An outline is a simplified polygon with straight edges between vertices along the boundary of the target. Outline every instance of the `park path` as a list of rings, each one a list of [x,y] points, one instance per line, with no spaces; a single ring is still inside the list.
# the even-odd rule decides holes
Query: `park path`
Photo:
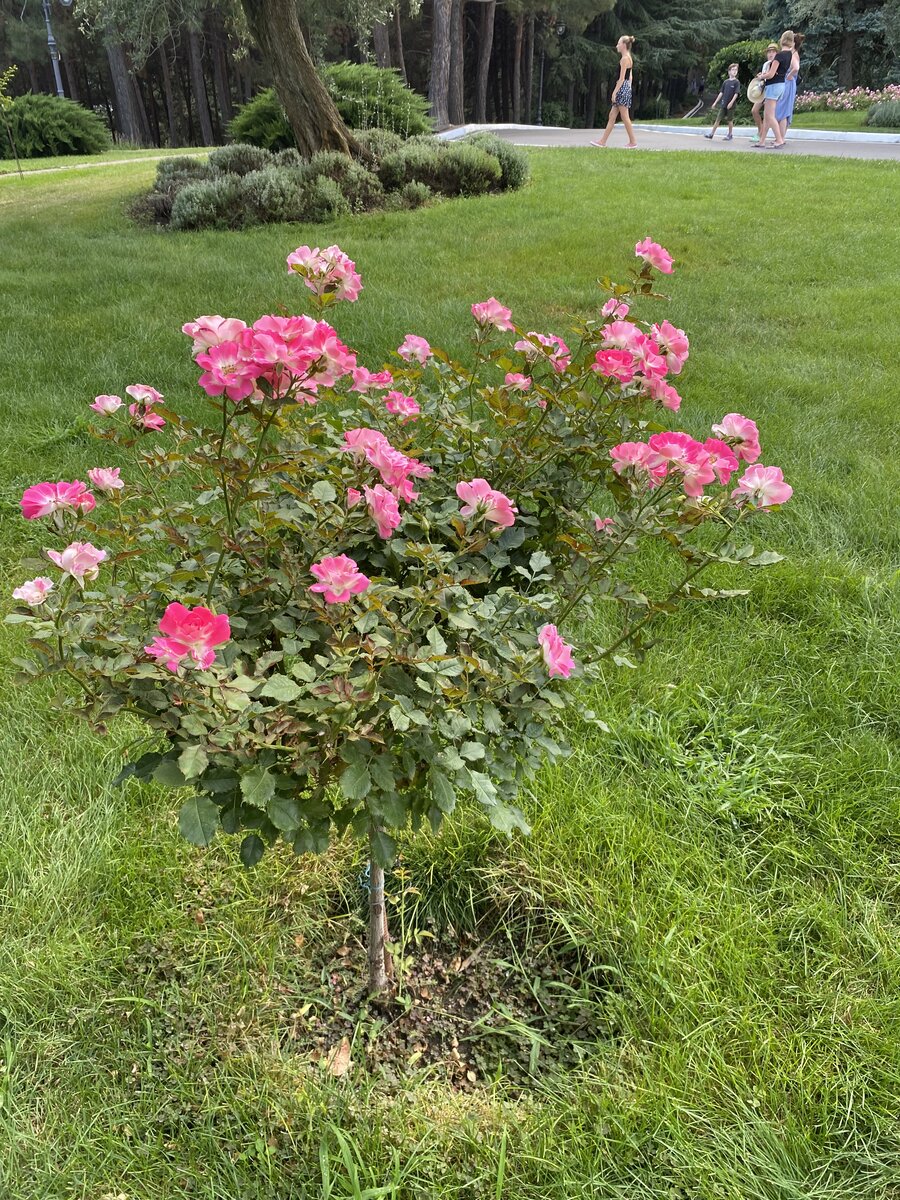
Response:
[[[152,162],[171,157],[193,157],[209,154],[209,149],[198,150],[180,149],[176,152],[162,153],[155,155],[138,156],[122,159],[70,164],[49,168],[28,169],[23,172],[24,178],[54,173],[93,169],[99,169],[105,167]],[[12,170],[0,172],[0,181],[9,178],[21,178],[16,170]]]
[[[861,159],[900,161],[900,142],[870,142],[817,140],[809,136],[788,141],[786,148],[778,151],[754,149],[748,136],[738,136],[726,143],[720,130],[714,141],[708,141],[701,134],[650,130],[637,125],[635,129],[639,149],[656,151],[685,150],[701,153],[751,153],[760,158],[774,158],[798,155],[807,155]],[[601,154],[607,151],[589,145],[601,136],[602,130],[539,128],[531,127],[501,128],[494,130],[498,135],[518,145],[538,147],[582,147]],[[620,124],[612,135],[607,149],[624,149],[626,141],[624,130]],[[803,131],[807,136],[814,131]]]

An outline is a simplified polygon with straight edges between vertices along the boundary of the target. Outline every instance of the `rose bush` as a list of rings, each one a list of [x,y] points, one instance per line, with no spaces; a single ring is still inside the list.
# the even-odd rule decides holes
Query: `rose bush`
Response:
[[[363,285],[355,264],[338,248],[299,247],[286,261],[308,290],[316,315],[265,315],[249,326],[237,318],[202,316],[184,326],[215,421],[198,422],[147,384],[126,387],[131,403],[104,393],[91,402],[106,465],[91,466],[82,481],[39,482],[24,491],[21,512],[57,573],[23,582],[14,592],[33,655],[19,664],[31,676],[63,671],[79,685],[71,701],[99,729],[122,711],[137,715],[148,728],[148,747],[121,774],[189,790],[178,821],[185,838],[202,847],[220,833],[241,835],[240,856],[249,867],[280,839],[298,854],[324,851],[334,833],[350,829],[369,841],[372,870],[369,949],[372,991],[388,986],[382,879],[400,829],[428,822],[435,830],[463,797],[474,798],[501,830],[528,829],[517,799],[542,762],[561,753],[555,732],[566,679],[611,661],[629,665],[643,654],[647,626],[679,601],[734,594],[698,585],[697,576],[716,563],[759,565],[778,559],[741,540],[746,521],[790,498],[778,468],[761,466],[758,430],[748,417],[728,413],[703,441],[666,427],[682,399],[671,382],[690,357],[687,335],[666,321],[649,326],[630,315],[636,301],[654,299],[653,271],[672,272],[672,256],[647,238],[634,248],[640,263],[626,286],[603,281],[610,298],[570,337],[520,329],[496,297],[474,304],[473,354],[465,366],[415,333],[403,339],[392,366],[369,371],[325,318],[337,304],[357,301]],[[670,565],[652,595],[636,586],[633,560],[647,542],[664,546]],[[586,607],[603,602],[616,613],[615,631],[599,646],[577,634]]]

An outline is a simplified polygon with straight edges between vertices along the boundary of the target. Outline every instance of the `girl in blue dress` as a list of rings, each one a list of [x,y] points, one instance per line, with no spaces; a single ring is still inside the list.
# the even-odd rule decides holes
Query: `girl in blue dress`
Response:
[[[797,84],[800,65],[799,51],[804,38],[803,34],[795,32],[792,59],[785,82],[785,89],[776,107],[776,115],[782,139],[786,139],[788,128],[792,120],[797,91]]]

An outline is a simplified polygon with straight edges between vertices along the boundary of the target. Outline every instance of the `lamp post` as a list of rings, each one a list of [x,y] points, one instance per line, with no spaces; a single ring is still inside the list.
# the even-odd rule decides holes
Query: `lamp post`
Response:
[[[61,98],[65,98],[59,65],[60,59],[57,43],[54,36],[51,23],[51,0],[42,0],[42,9],[47,31],[47,43],[53,71],[57,95]],[[73,0],[59,0],[66,9],[71,6]]]

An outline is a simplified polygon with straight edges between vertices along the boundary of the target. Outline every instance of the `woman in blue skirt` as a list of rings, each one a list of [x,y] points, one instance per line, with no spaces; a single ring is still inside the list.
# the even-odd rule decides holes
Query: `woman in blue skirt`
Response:
[[[797,84],[800,65],[799,51],[804,38],[803,34],[795,32],[792,59],[785,81],[785,89],[776,107],[776,119],[779,125],[782,140],[786,139],[788,128],[791,124],[797,92]]]
[[[612,105],[607,125],[600,139],[590,144],[604,148],[618,118],[622,118],[629,140],[626,148],[635,148],[637,144],[629,111],[632,101],[632,82],[633,62],[630,50],[634,43],[634,37],[623,35],[618,41],[616,48],[620,55],[620,69],[618,79],[612,95]]]

